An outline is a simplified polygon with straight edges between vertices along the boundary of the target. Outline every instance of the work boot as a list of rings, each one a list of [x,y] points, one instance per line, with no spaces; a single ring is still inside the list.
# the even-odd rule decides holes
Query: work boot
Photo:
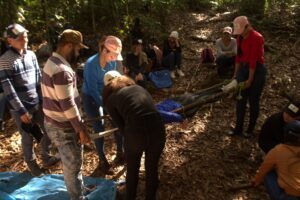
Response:
[[[186,76],[185,75],[182,71],[181,69],[177,69],[177,74],[182,77]]]
[[[123,152],[117,152],[117,154],[114,160],[114,164],[118,166],[120,165],[124,165],[125,161],[124,154]]]
[[[173,70],[171,71],[170,72],[170,77],[173,79],[177,78],[175,76],[175,71]]]
[[[56,156],[51,156],[50,158],[43,162],[43,166],[44,168],[48,168],[54,165],[60,161],[60,158],[54,157]]]
[[[33,175],[31,176],[35,176],[37,177],[42,175],[45,174],[46,170],[42,168],[40,168],[36,162],[36,160],[31,161],[27,162],[26,162],[30,172]]]
[[[101,177],[105,175],[113,175],[114,173],[112,169],[111,168],[110,164],[106,161],[107,162],[103,161],[100,161],[100,162],[97,167],[91,175],[93,177]]]

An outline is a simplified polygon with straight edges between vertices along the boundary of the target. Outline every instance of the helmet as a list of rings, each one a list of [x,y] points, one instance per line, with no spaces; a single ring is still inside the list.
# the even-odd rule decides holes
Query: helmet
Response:
[[[284,143],[287,144],[295,146],[300,146],[300,121],[296,120],[287,124],[284,129]]]

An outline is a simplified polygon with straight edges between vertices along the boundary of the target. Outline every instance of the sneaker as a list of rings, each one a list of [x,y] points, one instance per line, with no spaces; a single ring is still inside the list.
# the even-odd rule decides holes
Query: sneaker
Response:
[[[179,76],[184,77],[185,75],[182,71],[181,69],[177,69],[177,72]]]
[[[170,77],[173,79],[177,78],[175,76],[175,72],[174,71],[170,71]]]
[[[46,162],[43,162],[43,167],[48,168],[54,165],[60,161],[60,158],[58,158],[54,156],[50,157]]]
[[[32,175],[33,176],[37,177],[42,175],[46,173],[46,170],[42,168],[39,167],[35,160],[27,162],[27,167],[28,165],[29,170]]]
[[[125,161],[124,154],[123,152],[118,152],[113,162],[114,162],[114,164],[118,166],[119,165],[124,165]]]

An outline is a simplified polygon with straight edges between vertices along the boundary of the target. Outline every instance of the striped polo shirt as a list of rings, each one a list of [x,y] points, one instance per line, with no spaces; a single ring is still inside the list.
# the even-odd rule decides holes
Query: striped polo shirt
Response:
[[[45,116],[45,120],[60,128],[74,128],[77,133],[83,130],[83,125],[81,121],[80,108],[80,97],[77,89],[76,80],[76,74],[73,70],[70,65],[63,57],[58,54],[54,52],[52,56],[48,59],[42,71],[42,84],[41,84],[43,100],[43,109]]]
[[[37,60],[35,55],[33,51],[28,50],[24,50],[24,53],[22,55],[15,49],[11,47],[0,57],[0,78],[3,90],[7,99],[9,102],[10,109],[19,114],[20,116],[24,114],[29,110],[39,104],[39,97],[41,98],[40,82],[41,78],[41,74]]]

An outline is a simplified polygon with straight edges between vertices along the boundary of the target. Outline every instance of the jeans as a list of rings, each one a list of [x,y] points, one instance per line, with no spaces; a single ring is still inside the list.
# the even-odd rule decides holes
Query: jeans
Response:
[[[6,98],[4,92],[0,93],[0,121],[3,121],[4,114],[6,106]]]
[[[172,71],[173,69],[174,71],[176,67],[176,65],[179,70],[181,67],[181,52],[178,52],[174,51],[176,52],[171,52],[171,53],[164,57],[163,56],[163,61],[162,61],[164,66],[168,69]]]
[[[81,170],[82,164],[83,151],[82,147],[79,143],[79,135],[72,129],[63,129],[53,125],[49,122],[45,122],[45,127],[51,140],[53,144],[55,144],[57,148],[60,155],[63,166],[64,181],[71,199],[71,200],[75,200],[84,199],[83,194],[84,187],[83,183]]]
[[[256,71],[255,72],[253,81],[250,87],[246,89],[241,92],[242,99],[238,100],[236,104],[236,123],[235,132],[239,134],[243,132],[243,128],[246,109],[247,102],[249,101],[250,107],[250,116],[249,123],[247,131],[248,133],[252,133],[255,127],[257,119],[259,115],[259,111],[260,109],[259,105],[260,97],[262,93],[265,83],[267,70],[263,64],[258,63],[256,67]],[[241,64],[237,75],[237,81],[240,82],[246,81],[248,79],[249,71],[249,67],[246,65]]]
[[[226,75],[230,72],[232,72],[232,69],[234,65],[235,61],[235,57],[234,56],[230,56],[222,55],[218,57],[217,56],[216,62],[218,66],[218,74],[220,77],[224,77]]]
[[[40,143],[41,143],[41,154],[43,162],[47,163],[48,159],[50,159],[50,146],[51,142],[45,129],[44,124],[44,115],[42,109],[38,104],[36,107],[31,110],[29,110],[29,112],[32,116],[32,122],[37,123],[44,133]],[[21,140],[25,162],[29,162],[35,160],[36,158],[33,147],[33,136],[29,133],[23,130],[21,126],[22,121],[21,121],[19,113],[16,112],[12,110],[10,110],[11,114],[15,121],[19,132],[21,134],[22,142]]]
[[[154,200],[156,195],[156,191],[158,187],[159,182],[158,177],[158,163],[165,144],[165,130],[160,117],[159,114],[154,114],[143,118],[128,120],[125,126],[124,135],[124,140],[125,154],[127,166],[126,183],[126,200],[134,200],[136,197],[136,189],[138,184],[140,163],[143,152],[145,152],[145,159],[146,181],[146,200]]]
[[[277,181],[278,177],[276,171],[274,170],[272,171],[270,171],[265,177],[264,182],[266,189],[266,190],[269,195],[271,199],[272,200],[299,200],[300,198],[298,197],[293,196],[286,194],[284,190],[279,186]]]
[[[83,106],[88,118],[96,118],[104,115],[102,107],[99,108],[99,107],[92,97],[83,93],[82,96],[83,102]],[[107,162],[107,160],[104,151],[104,138],[99,138],[94,140],[97,151],[99,158],[99,160]],[[94,120],[92,124],[94,132],[96,133],[104,131],[104,120]],[[123,139],[122,135],[118,132],[115,132],[114,137],[115,135],[115,139],[117,146],[117,152],[123,152]]]

